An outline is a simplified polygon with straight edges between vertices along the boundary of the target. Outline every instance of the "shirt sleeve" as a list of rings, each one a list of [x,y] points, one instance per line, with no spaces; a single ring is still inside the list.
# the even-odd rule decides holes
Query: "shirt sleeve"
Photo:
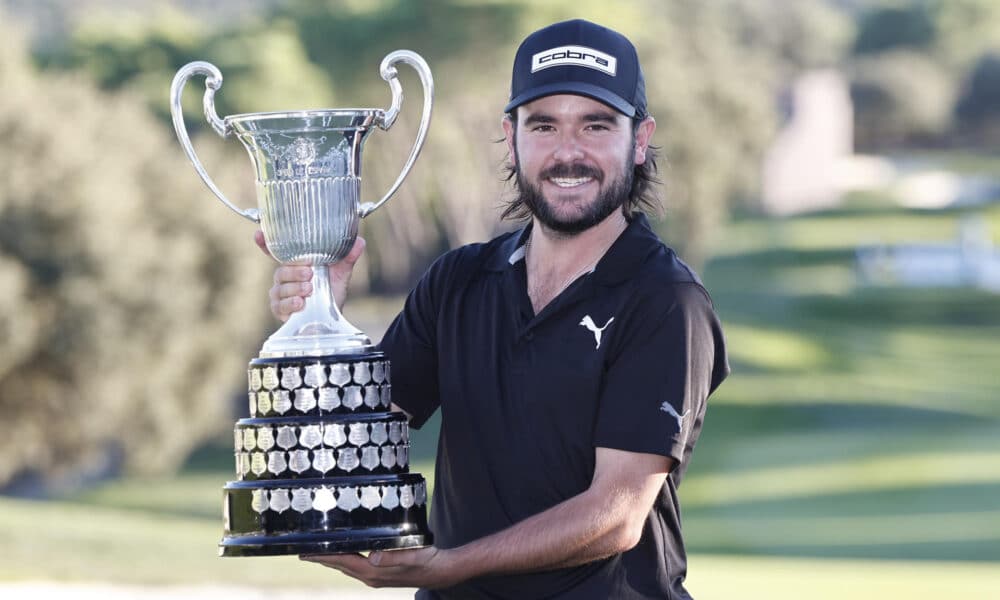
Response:
[[[666,308],[658,313],[640,309],[633,311],[633,317],[616,340],[616,348],[610,359],[600,400],[595,428],[595,446],[668,456],[682,463],[690,453],[701,427],[707,398],[728,373],[721,327],[708,295],[700,285],[691,283],[672,286],[675,293],[667,298]]]
[[[406,299],[403,309],[387,330],[379,346],[389,359],[393,402],[411,416],[410,426],[418,430],[440,405],[438,377],[437,326],[441,299],[447,293],[445,289],[455,254],[450,252],[438,259],[421,278]]]

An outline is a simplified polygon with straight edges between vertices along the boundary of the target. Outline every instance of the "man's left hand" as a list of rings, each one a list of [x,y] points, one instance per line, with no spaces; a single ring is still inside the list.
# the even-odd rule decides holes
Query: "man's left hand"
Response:
[[[358,554],[322,555],[302,555],[299,559],[320,564],[340,571],[372,587],[416,587],[430,589],[446,587],[456,584],[466,578],[459,571],[454,552],[430,546],[425,548],[373,552],[366,557]]]

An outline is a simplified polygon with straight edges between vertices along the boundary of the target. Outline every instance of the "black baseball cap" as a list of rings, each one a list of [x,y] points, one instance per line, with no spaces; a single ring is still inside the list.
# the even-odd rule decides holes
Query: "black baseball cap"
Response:
[[[629,117],[645,118],[647,114],[644,78],[634,46],[626,37],[612,30],[588,21],[577,19],[554,24],[537,31],[526,38],[517,50],[513,68],[510,101],[503,110],[508,113],[523,104],[545,96],[564,93],[586,96],[608,105]]]

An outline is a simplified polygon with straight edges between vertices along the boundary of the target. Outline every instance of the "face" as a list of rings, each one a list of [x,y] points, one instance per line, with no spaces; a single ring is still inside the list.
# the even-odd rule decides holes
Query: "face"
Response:
[[[572,234],[580,232],[602,222],[623,205],[631,189],[633,166],[644,162],[646,150],[655,125],[651,117],[644,120],[634,134],[631,119],[602,103],[585,97],[567,94],[548,96],[518,107],[516,125],[508,119],[503,120],[509,150],[515,162],[521,199],[541,224],[555,231]]]

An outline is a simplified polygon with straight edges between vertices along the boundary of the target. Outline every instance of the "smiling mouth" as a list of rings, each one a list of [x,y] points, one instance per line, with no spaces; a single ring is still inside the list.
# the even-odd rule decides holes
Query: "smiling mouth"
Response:
[[[590,182],[594,179],[590,177],[572,178],[563,178],[553,177],[548,180],[560,188],[574,188]]]

